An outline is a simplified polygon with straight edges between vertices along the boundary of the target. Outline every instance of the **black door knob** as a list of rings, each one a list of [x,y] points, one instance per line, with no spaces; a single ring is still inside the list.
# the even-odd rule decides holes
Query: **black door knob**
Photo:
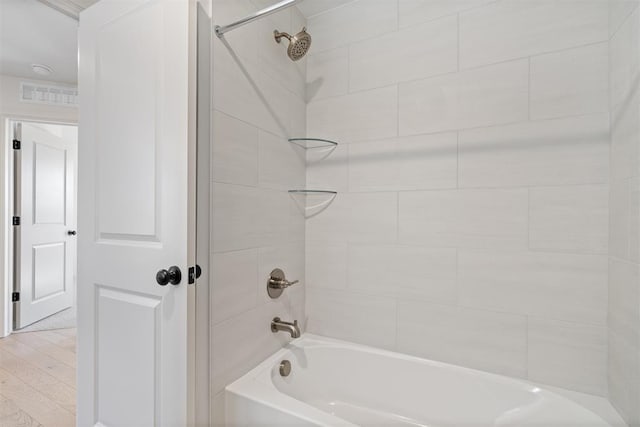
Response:
[[[164,269],[157,272],[156,276],[156,280],[159,285],[165,286],[169,283],[174,285],[178,285],[181,281],[182,276],[181,271],[178,266],[173,266],[166,270]]]
[[[78,233],[74,230],[69,230],[68,232],[67,230],[67,234],[71,236],[74,236]]]

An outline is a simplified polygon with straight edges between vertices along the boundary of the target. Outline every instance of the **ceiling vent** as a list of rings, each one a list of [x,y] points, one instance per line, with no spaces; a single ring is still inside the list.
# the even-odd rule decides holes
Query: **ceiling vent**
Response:
[[[20,101],[25,102],[72,107],[76,107],[78,104],[78,92],[77,88],[73,87],[46,85],[23,82],[20,83]]]

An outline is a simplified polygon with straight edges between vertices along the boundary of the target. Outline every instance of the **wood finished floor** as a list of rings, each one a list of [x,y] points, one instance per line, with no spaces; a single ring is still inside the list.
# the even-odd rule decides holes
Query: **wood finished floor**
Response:
[[[8,337],[0,339],[0,427],[22,427],[32,426],[55,427],[75,427],[76,375],[76,328],[13,334]]]

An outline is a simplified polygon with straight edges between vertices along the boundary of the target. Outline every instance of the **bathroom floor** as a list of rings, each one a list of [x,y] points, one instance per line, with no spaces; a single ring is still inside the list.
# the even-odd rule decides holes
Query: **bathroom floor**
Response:
[[[5,427],[29,426],[62,427],[75,426],[76,376],[76,328],[52,330],[14,334],[0,340],[0,426]]]

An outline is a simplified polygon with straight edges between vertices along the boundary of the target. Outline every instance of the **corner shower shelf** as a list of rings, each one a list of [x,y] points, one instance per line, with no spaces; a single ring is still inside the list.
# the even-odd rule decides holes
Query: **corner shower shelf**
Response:
[[[301,189],[297,189],[295,190],[291,190],[287,191],[291,194],[308,195],[323,195],[321,194],[330,195],[336,195],[337,193],[336,191],[324,190],[313,190]]]
[[[328,148],[332,148],[337,146],[338,144],[337,142],[329,140],[317,138],[291,138],[287,140],[293,144],[295,144],[305,149]]]

